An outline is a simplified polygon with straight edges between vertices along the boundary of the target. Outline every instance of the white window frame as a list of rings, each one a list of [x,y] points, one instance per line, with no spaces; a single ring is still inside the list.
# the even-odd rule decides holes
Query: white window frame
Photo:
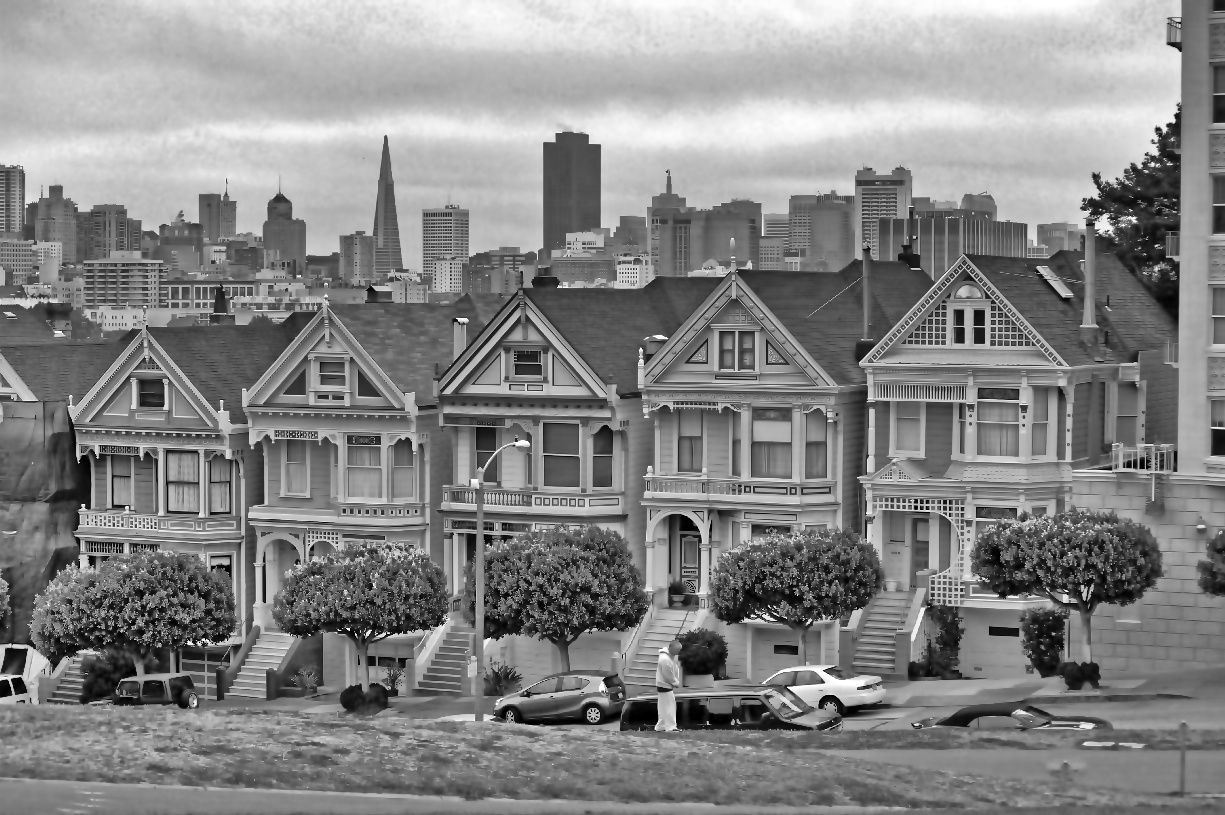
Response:
[[[1225,297],[1225,286],[1210,286],[1209,309],[1210,313],[1211,333],[1210,345],[1217,348],[1225,347],[1225,306],[1222,307],[1221,313],[1218,313],[1216,305],[1216,298],[1217,292],[1221,292]],[[1218,325],[1222,326],[1222,340],[1218,343],[1217,330]]]
[[[307,388],[310,404],[339,405],[348,405],[356,389],[354,385],[354,373],[348,356],[341,354],[330,354],[326,355],[311,355]],[[323,363],[342,363],[345,368],[345,384],[342,386],[321,384],[321,368]],[[332,376],[337,374],[326,374]]]
[[[170,389],[168,380],[161,377],[136,377],[134,380],[133,409],[144,411],[161,411],[168,412],[170,407]],[[146,382],[156,382],[161,386],[163,405],[159,407],[155,406],[144,406],[140,404],[141,398],[141,384]]]
[[[984,386],[979,388],[975,398],[974,407],[975,440],[972,460],[990,462],[1016,462],[1024,460],[1024,452],[1023,441],[1021,437],[1021,426],[1029,419],[1021,420],[1019,404],[1024,400],[1019,395],[1017,401],[1017,456],[999,456],[979,453],[978,448],[982,438],[983,414],[981,407],[984,402],[1012,403],[1012,400],[985,398],[980,395],[985,390],[991,390],[997,388]],[[1020,388],[1002,386],[997,389],[1015,390],[1020,394]],[[990,424],[1003,424],[996,422],[986,422]],[[1049,443],[1049,427],[1048,429],[1048,445]]]
[[[311,481],[311,459],[310,442],[305,440],[288,439],[284,441],[285,445],[280,457],[281,472],[280,495],[284,497],[309,498]],[[305,453],[304,460],[306,471],[304,482],[306,487],[305,492],[296,493],[287,491],[287,473],[289,465],[288,458],[288,453],[291,443],[300,443]]]
[[[610,426],[604,426],[590,433],[587,446],[589,451],[588,460],[589,475],[588,480],[591,492],[606,491],[617,491],[619,482],[618,475],[618,450],[619,446],[618,433]],[[594,451],[595,436],[605,427],[608,429],[611,435],[612,444],[611,451],[607,456],[601,454],[600,458],[608,458],[610,466],[610,484],[605,486],[595,486],[595,470],[594,465],[597,457]]]
[[[1029,433],[1030,460],[1045,461],[1056,460],[1058,425],[1058,388],[1053,386],[1034,386],[1032,393],[1045,391],[1047,406],[1047,418],[1045,422],[1047,430],[1046,448],[1044,452],[1036,454],[1032,452],[1034,431],[1037,423],[1035,419],[1037,398],[1033,398],[1028,410],[1025,415],[1024,422],[1028,429]]]
[[[583,470],[584,466],[583,457],[585,447],[590,448],[583,444],[582,434],[586,429],[577,421],[562,420],[542,421],[540,432],[540,467],[540,487],[549,490],[580,492],[583,481]],[[546,424],[573,425],[578,431],[578,451],[573,457],[569,454],[548,453],[545,446]],[[561,458],[576,458],[578,462],[579,483],[572,486],[549,485],[545,483],[546,459],[550,456]]]
[[[923,402],[895,401],[890,404],[889,453],[890,457],[902,457],[925,458],[926,416],[927,403]],[[902,404],[919,404],[919,447],[918,451],[902,450],[897,447],[897,411],[896,406]]]
[[[388,446],[388,469],[389,477],[388,490],[389,500],[394,502],[403,501],[415,501],[419,500],[418,494],[420,490],[417,477],[417,450],[409,439],[400,439]],[[411,482],[412,496],[402,496],[395,490],[395,478],[397,470],[412,470]],[[395,464],[395,452],[399,444],[405,444],[410,454],[411,465],[406,466],[399,466]]]
[[[675,410],[675,440],[674,444],[675,456],[675,467],[677,474],[700,474],[706,466],[706,459],[705,455],[706,447],[705,438],[707,429],[703,410],[699,409],[686,408]],[[701,425],[700,440],[700,446],[701,466],[694,470],[681,470],[680,465],[681,448],[680,443],[682,438],[694,438],[690,436],[682,437],[680,432],[682,416],[686,415],[686,411],[690,411],[698,416]]]
[[[517,347],[511,346],[506,349],[508,356],[507,364],[508,380],[513,381],[544,382],[548,381],[548,369],[549,361],[546,347]],[[516,357],[517,353],[539,353],[539,363],[526,363],[527,364],[539,364],[541,368],[541,374],[519,374],[516,370]]]
[[[1218,430],[1225,435],[1225,415],[1218,421],[1213,415],[1213,406],[1218,403],[1222,405],[1222,413],[1225,414],[1225,399],[1218,399],[1214,398],[1209,400],[1209,430],[1208,449],[1209,457],[1220,459],[1225,458],[1225,452],[1215,455],[1212,453],[1213,443],[1213,435],[1214,431]]]
[[[715,350],[713,362],[714,370],[722,372],[756,372],[760,370],[761,337],[757,336],[763,332],[754,329],[716,329],[716,335],[714,339]],[[745,334],[753,335],[753,362],[751,367],[745,367],[741,365],[741,337]],[[733,367],[722,367],[722,338],[723,334],[732,334],[735,339],[733,351]]]
[[[985,300],[952,300],[949,306],[947,343],[949,347],[960,348],[983,348],[990,347],[991,338],[990,323],[990,302]],[[974,342],[974,329],[973,316],[976,311],[984,312],[984,340],[981,344]],[[965,322],[966,342],[955,342],[955,335],[957,314],[963,314]]]

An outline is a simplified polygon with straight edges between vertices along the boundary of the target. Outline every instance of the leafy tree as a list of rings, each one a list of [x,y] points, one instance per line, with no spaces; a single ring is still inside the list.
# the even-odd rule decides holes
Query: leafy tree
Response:
[[[54,660],[83,650],[122,651],[131,656],[137,674],[143,674],[146,658],[155,651],[225,641],[236,630],[235,602],[229,579],[208,569],[196,555],[157,551],[108,558],[96,569],[73,565],[58,574],[36,599],[30,633],[37,648]]]
[[[558,649],[563,670],[570,670],[569,646],[584,633],[594,631],[626,631],[638,625],[649,608],[641,574],[633,564],[628,546],[618,533],[594,525],[578,528],[563,527],[526,533],[488,554],[486,561],[485,602],[486,635],[495,639],[512,635],[523,635],[549,641]],[[476,610],[471,575],[465,597],[471,615]]]
[[[445,620],[449,608],[444,571],[421,552],[404,546],[391,544],[383,546],[353,546],[293,567],[274,601],[273,617],[285,632],[297,636],[310,636],[322,632],[339,632],[355,644],[362,667],[362,689],[369,689],[368,647],[373,643],[391,636],[435,627]]]
[[[10,608],[9,584],[0,576],[0,631],[5,627]]]
[[[1106,221],[1110,227],[1107,236],[1121,261],[1144,279],[1165,307],[1176,315],[1178,300],[1178,263],[1165,257],[1165,236],[1168,231],[1177,231],[1179,226],[1180,182],[1181,164],[1179,150],[1181,122],[1181,105],[1172,121],[1155,129],[1154,149],[1146,154],[1139,165],[1133,162],[1120,177],[1112,181],[1104,181],[1100,172],[1093,173],[1092,178],[1098,194],[1082,200],[1082,208],[1090,218]]]
[[[805,636],[808,629],[817,622],[841,619],[866,606],[883,586],[884,576],[876,551],[855,533],[837,528],[822,531],[772,535],[764,541],[750,543],[724,553],[719,559],[710,585],[715,615],[726,623],[739,623],[753,617],[787,625],[798,637],[800,664],[807,664]]]
[[[1225,530],[1218,532],[1207,544],[1207,552],[1209,559],[1199,561],[1197,565],[1199,576],[1199,585],[1202,591],[1212,596],[1225,596]]]
[[[1162,557],[1156,541],[1148,528],[1110,512],[1091,512],[1074,509],[1055,515],[1005,520],[979,535],[972,551],[973,570],[982,582],[1001,597],[1029,594],[1045,597],[1058,607],[1079,612],[1081,621],[1083,663],[1092,663],[1092,615],[1102,603],[1128,605],[1137,601],[1162,575]]]
[[[1062,608],[1032,608],[1021,613],[1020,620],[1023,652],[1042,678],[1055,676],[1062,661],[1068,612]]]

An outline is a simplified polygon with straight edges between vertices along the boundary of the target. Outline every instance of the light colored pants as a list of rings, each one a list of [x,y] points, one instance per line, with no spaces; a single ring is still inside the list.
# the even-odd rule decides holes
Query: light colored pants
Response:
[[[666,693],[657,693],[658,720],[655,731],[678,731],[676,720],[676,699],[674,691]]]

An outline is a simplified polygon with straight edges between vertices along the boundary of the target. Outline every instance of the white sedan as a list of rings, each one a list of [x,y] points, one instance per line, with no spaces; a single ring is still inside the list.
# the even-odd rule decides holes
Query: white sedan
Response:
[[[849,676],[837,666],[827,665],[806,665],[777,672],[762,683],[769,686],[783,686],[789,688],[802,699],[815,707],[842,715],[850,708],[879,703],[885,698],[885,689],[881,677],[867,675]]]

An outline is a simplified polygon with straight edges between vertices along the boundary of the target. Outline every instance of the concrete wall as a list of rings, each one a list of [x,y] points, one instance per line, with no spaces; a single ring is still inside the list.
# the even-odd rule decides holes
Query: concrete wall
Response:
[[[548,675],[562,671],[559,652],[552,643],[524,636],[512,636],[494,642],[486,658],[510,665],[518,669],[523,676],[523,688]],[[614,655],[622,653],[621,635],[615,632],[584,634],[569,649],[571,670],[586,669],[611,672]]]
[[[1026,673],[1026,668],[1031,666],[1021,649],[1020,626],[1020,612],[1015,610],[962,608],[962,615],[964,632],[961,643],[959,669],[966,678],[1007,678]],[[1001,629],[1017,629],[1017,635],[1005,635]],[[996,628],[996,634],[991,634],[991,628]]]
[[[1225,525],[1225,482],[1209,483],[1201,476],[1175,475],[1162,477],[1160,486],[1165,508],[1146,514],[1145,508],[1150,489],[1150,479],[1139,475],[1098,472],[1076,472],[1073,482],[1073,503],[1080,508],[1097,510],[1108,509],[1146,525],[1155,535],[1163,555],[1164,578],[1136,604],[1127,608],[1101,607],[1093,618],[1094,658],[1105,672],[1134,671],[1167,671],[1225,664],[1225,600],[1203,594],[1197,584],[1196,562],[1206,557],[1206,542]],[[1079,622],[1075,613],[1071,619],[1072,656],[1079,661]],[[1195,529],[1201,517],[1208,528],[1203,534]]]

